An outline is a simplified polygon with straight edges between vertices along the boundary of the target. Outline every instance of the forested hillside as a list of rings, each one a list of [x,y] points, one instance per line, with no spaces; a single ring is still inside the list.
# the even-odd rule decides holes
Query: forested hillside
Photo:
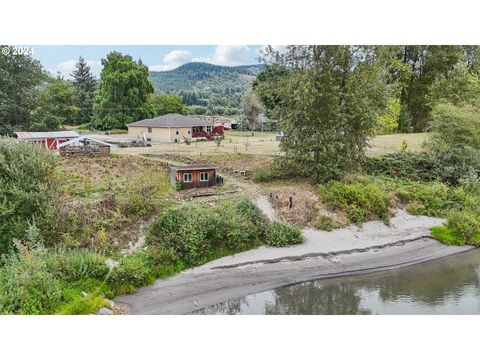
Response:
[[[149,78],[154,84],[155,93],[172,93],[181,95],[193,114],[201,114],[234,115],[239,113],[241,98],[242,94],[251,84],[255,79],[257,74],[262,71],[264,65],[246,65],[233,67],[216,65],[205,63],[188,63],[170,71],[156,72],[150,72]]]

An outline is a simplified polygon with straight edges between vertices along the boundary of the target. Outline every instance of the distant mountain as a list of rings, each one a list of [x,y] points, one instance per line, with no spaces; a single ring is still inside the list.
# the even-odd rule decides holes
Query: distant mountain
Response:
[[[155,93],[173,93],[181,95],[193,114],[224,115],[233,115],[238,113],[242,94],[249,87],[255,79],[257,74],[263,70],[264,66],[259,65],[223,66],[197,62],[191,62],[183,65],[173,70],[157,72],[150,72],[149,78],[154,84]]]

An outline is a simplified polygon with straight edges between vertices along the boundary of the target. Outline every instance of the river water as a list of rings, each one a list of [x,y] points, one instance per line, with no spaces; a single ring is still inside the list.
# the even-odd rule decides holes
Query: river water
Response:
[[[468,252],[421,264],[399,269],[358,276],[312,281],[301,283],[251,295],[212,306],[195,312],[199,314],[325,314],[480,314],[480,248]]]

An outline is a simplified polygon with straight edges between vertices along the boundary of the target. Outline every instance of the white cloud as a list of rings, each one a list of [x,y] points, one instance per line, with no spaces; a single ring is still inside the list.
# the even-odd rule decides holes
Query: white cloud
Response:
[[[52,75],[56,75],[58,73],[67,78],[71,78],[70,74],[75,70],[75,66],[78,61],[79,60],[68,60],[57,64],[57,65],[56,69],[49,69],[49,71]],[[86,60],[87,64],[89,65],[91,70],[94,75],[98,76],[100,72],[102,66],[100,61]]]
[[[165,55],[163,60],[163,64],[153,65],[149,66],[149,71],[165,71],[174,69],[181,65],[186,63],[191,60],[191,56],[192,56],[191,52],[184,50],[173,50]]]
[[[229,65],[231,66],[248,64],[252,62],[250,55],[252,50],[249,46],[241,45],[219,45],[215,47],[214,53],[207,57],[193,59],[193,61],[198,61],[211,63],[219,65]]]
[[[173,50],[164,56],[164,62],[167,63],[173,63],[175,64],[180,63],[184,63],[189,61],[191,57],[191,52],[184,50]]]

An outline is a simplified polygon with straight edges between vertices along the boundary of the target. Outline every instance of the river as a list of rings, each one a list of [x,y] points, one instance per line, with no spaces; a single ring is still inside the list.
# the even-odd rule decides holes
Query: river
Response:
[[[348,314],[480,314],[480,248],[468,252],[404,268],[365,275],[312,281],[297,284],[262,292],[208,307],[194,312],[194,314],[266,314],[271,315],[280,314],[284,315],[323,314],[327,315]]]

